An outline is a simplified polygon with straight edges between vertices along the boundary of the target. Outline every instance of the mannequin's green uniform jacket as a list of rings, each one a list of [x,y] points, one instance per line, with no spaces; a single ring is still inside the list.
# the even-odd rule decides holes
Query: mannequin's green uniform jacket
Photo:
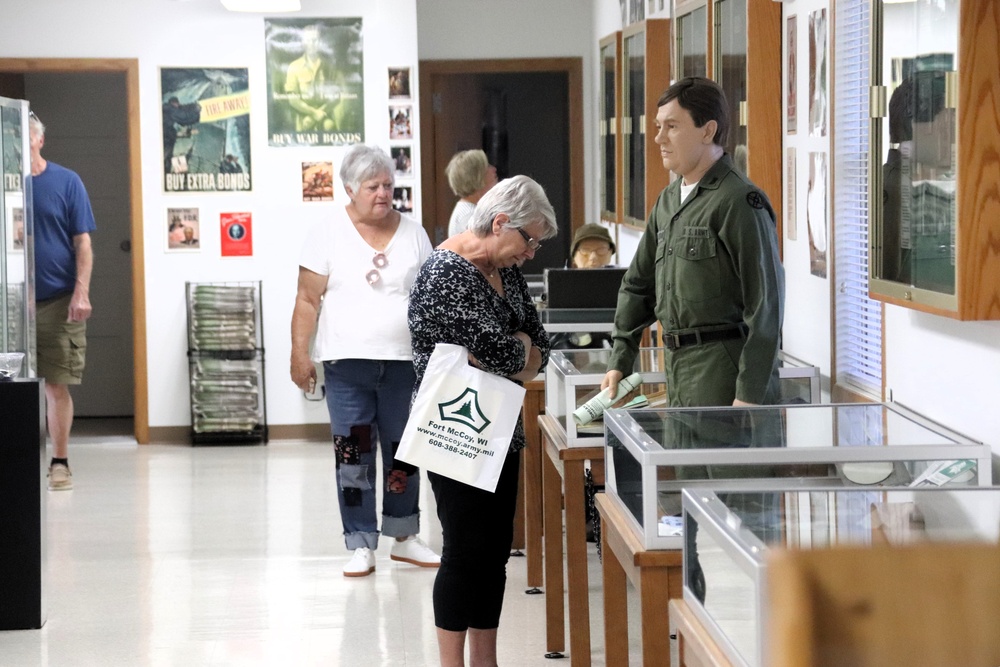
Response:
[[[734,167],[731,157],[724,155],[709,169],[683,204],[680,200],[680,177],[663,190],[654,208],[619,293],[614,328],[614,347],[608,368],[631,374],[643,330],[658,319],[666,343],[680,342],[676,349],[665,349],[668,400],[671,407],[732,405],[734,398],[753,404],[773,404],[779,402],[778,360],[784,301],[784,274],[778,251],[775,214],[766,195]]]

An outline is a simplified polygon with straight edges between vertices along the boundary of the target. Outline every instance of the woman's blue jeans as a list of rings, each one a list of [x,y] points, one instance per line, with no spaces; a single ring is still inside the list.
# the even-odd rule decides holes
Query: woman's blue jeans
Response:
[[[381,454],[383,494],[382,533],[392,537],[403,537],[417,534],[419,530],[419,477],[417,468],[393,459],[407,420],[415,378],[412,362],[357,359],[324,361],[327,406],[330,414],[337,469],[336,481],[346,545],[349,550],[365,547],[377,549],[379,533],[376,510],[376,443]]]

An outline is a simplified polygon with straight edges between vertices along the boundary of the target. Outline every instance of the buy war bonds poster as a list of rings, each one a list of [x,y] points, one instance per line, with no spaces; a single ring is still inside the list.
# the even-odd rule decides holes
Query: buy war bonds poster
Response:
[[[164,188],[166,192],[204,192],[251,191],[250,106],[247,68],[164,68],[160,69],[163,122],[164,167]]]
[[[364,142],[364,117],[362,18],[309,19],[265,19],[265,46],[267,66],[268,116],[268,140],[270,146],[340,146]]]

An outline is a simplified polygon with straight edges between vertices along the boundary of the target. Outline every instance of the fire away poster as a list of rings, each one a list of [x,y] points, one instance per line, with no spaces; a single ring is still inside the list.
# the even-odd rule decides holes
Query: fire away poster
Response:
[[[265,19],[265,44],[267,67],[268,113],[268,140],[270,146],[338,146],[364,142],[364,122],[362,18],[315,19]]]
[[[166,192],[251,191],[250,118],[250,104],[247,68],[161,68],[161,83],[164,155],[164,188]]]

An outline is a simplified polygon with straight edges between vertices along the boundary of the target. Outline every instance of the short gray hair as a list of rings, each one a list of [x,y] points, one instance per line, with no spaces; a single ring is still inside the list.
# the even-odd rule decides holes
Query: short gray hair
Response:
[[[554,237],[558,231],[554,210],[547,197],[542,186],[528,176],[519,175],[501,181],[491,189],[479,200],[467,228],[479,237],[486,237],[492,229],[492,224],[497,215],[503,213],[510,218],[510,227],[514,229],[523,228],[534,223],[543,222],[546,229],[539,240]]]
[[[485,152],[479,149],[457,152],[451,159],[444,170],[453,193],[460,197],[466,197],[483,188],[489,165]]]
[[[32,111],[29,115],[29,130],[34,129],[37,134],[44,137],[45,133],[45,126],[35,114]]]
[[[387,174],[394,184],[394,174],[395,164],[384,150],[379,147],[362,144],[356,144],[349,150],[342,163],[340,170],[340,177],[345,187],[349,187],[355,194],[359,191],[361,183]]]

